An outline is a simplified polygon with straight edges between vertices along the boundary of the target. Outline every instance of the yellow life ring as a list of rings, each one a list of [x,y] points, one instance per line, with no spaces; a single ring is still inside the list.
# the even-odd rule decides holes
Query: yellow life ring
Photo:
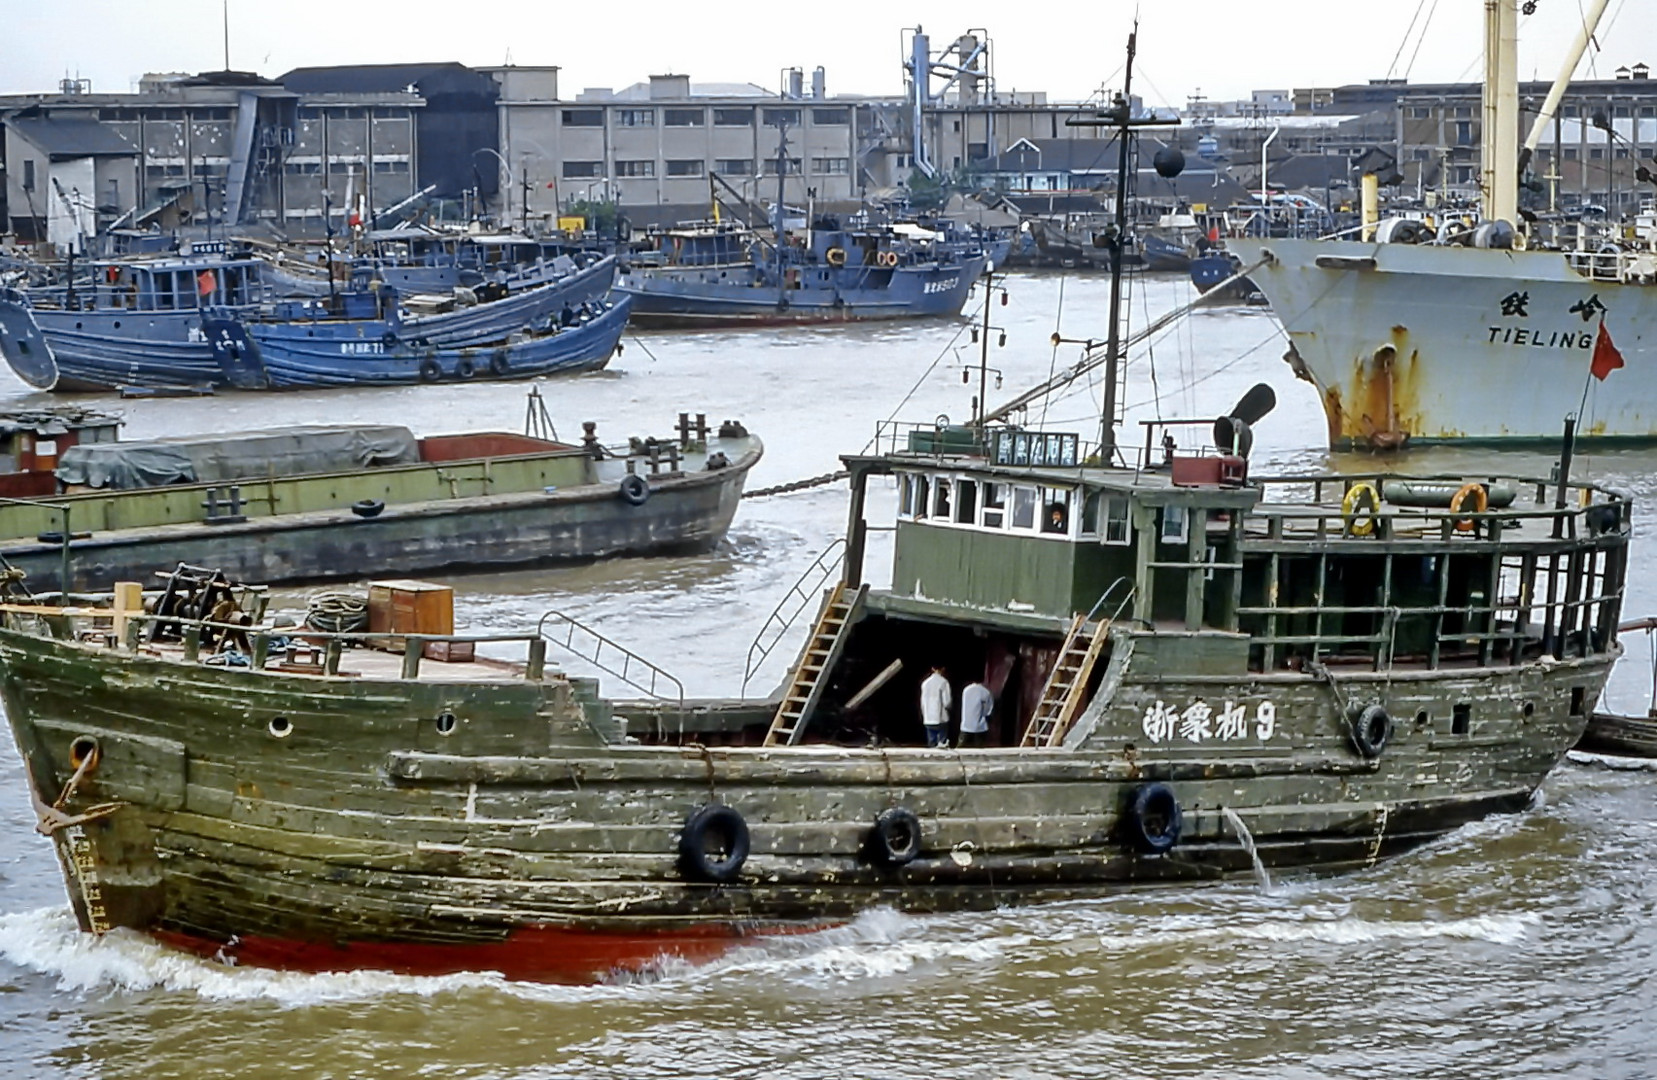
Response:
[[[836,246],[828,249],[825,254],[826,262],[833,267],[841,267],[845,265],[847,258],[846,252],[843,248]]]
[[[1368,536],[1375,531],[1381,499],[1378,489],[1370,481],[1359,481],[1348,488],[1341,505],[1346,534],[1354,536]],[[1360,515],[1360,501],[1363,505]]]
[[[1477,482],[1466,483],[1453,495],[1449,504],[1449,511],[1454,514],[1461,510],[1466,500],[1471,496],[1474,502],[1473,513],[1484,514],[1488,508],[1488,494],[1484,485]],[[1475,528],[1476,522],[1472,517],[1465,516],[1454,518],[1455,531],[1470,532]]]
[[[880,266],[889,268],[896,266],[898,260],[897,253],[890,251],[883,251],[878,254],[877,261]]]

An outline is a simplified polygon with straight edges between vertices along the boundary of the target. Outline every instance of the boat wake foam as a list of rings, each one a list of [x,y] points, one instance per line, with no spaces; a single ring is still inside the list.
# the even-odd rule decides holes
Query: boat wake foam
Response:
[[[1442,921],[1383,922],[1347,916],[1333,919],[1268,920],[1251,924],[1213,922],[1213,916],[1176,919],[1174,926],[1147,933],[1101,934],[1099,941],[1109,951],[1140,950],[1171,945],[1189,947],[1194,940],[1349,945],[1388,941],[1452,939],[1479,941],[1508,946],[1524,940],[1541,921],[1540,914],[1526,913],[1511,915],[1486,915]]]
[[[1631,772],[1646,771],[1657,771],[1657,759],[1637,758],[1575,750],[1567,752],[1567,761],[1576,765],[1613,771]]]

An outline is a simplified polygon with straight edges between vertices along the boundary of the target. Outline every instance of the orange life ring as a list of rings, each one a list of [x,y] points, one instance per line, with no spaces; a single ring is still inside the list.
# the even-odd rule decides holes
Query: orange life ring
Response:
[[[1469,482],[1458,489],[1451,499],[1449,506],[1450,514],[1455,514],[1461,510],[1465,501],[1471,496],[1474,502],[1473,513],[1482,514],[1488,510],[1488,494],[1484,485],[1476,482]],[[1476,522],[1472,517],[1462,516],[1454,519],[1454,527],[1456,531],[1469,532],[1474,529]]]
[[[896,266],[898,262],[898,257],[896,252],[890,251],[882,251],[879,257],[880,265],[890,268]]]

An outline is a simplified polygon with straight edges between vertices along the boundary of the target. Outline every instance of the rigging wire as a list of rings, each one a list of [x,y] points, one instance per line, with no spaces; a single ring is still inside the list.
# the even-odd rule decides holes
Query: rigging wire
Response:
[[[1386,73],[1386,78],[1391,79],[1397,69],[1398,63],[1421,16],[1423,7],[1427,4],[1427,0],[1418,0],[1417,6],[1409,24],[1402,37],[1394,57]],[[1420,37],[1417,41],[1417,52],[1421,42],[1425,37],[1425,26]],[[1436,0],[1433,2],[1436,9]],[[1414,59],[1412,53],[1412,65]]]
[[[1064,296],[1067,276],[1060,276],[1057,305],[1055,317],[1055,335],[1059,333],[1058,329],[1062,324],[1062,316],[1064,304]],[[1056,361],[1060,343],[1056,341],[1052,344],[1048,382],[1052,380],[1056,371]],[[1048,405],[1052,395],[1047,395],[1043,400],[1041,415],[1037,427],[1045,424]]]

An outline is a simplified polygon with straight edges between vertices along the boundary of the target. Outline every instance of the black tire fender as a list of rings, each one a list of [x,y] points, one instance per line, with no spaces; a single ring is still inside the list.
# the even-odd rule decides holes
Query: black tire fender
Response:
[[[358,517],[367,519],[377,517],[385,508],[384,500],[364,499],[353,503],[350,509]]]
[[[885,868],[897,868],[909,864],[920,853],[922,832],[919,817],[906,807],[896,806],[887,809],[878,815],[866,841],[866,853],[870,862]]]
[[[735,808],[711,802],[700,807],[690,815],[680,834],[678,844],[680,871],[687,879],[722,884],[736,880],[749,853],[750,847],[749,830],[741,814]]]
[[[1393,727],[1391,716],[1381,704],[1371,704],[1358,711],[1350,726],[1351,737],[1355,747],[1364,758],[1372,760],[1380,756],[1390,739]]]
[[[491,355],[488,366],[491,374],[498,378],[505,378],[511,371],[511,365],[509,357],[505,349],[497,349]]]
[[[620,480],[619,494],[622,499],[630,505],[637,506],[643,505],[648,499],[650,495],[650,488],[647,480],[642,476],[630,472]]]
[[[1178,841],[1182,826],[1182,812],[1176,797],[1170,788],[1161,783],[1153,782],[1141,786],[1135,790],[1129,802],[1124,820],[1128,840],[1135,850],[1143,854],[1164,854],[1173,848]]]
[[[456,377],[463,380],[470,379],[476,374],[476,365],[470,357],[463,356],[457,361],[455,371]]]
[[[426,382],[438,382],[442,377],[442,367],[434,357],[426,357],[420,361],[418,370],[420,379]]]

